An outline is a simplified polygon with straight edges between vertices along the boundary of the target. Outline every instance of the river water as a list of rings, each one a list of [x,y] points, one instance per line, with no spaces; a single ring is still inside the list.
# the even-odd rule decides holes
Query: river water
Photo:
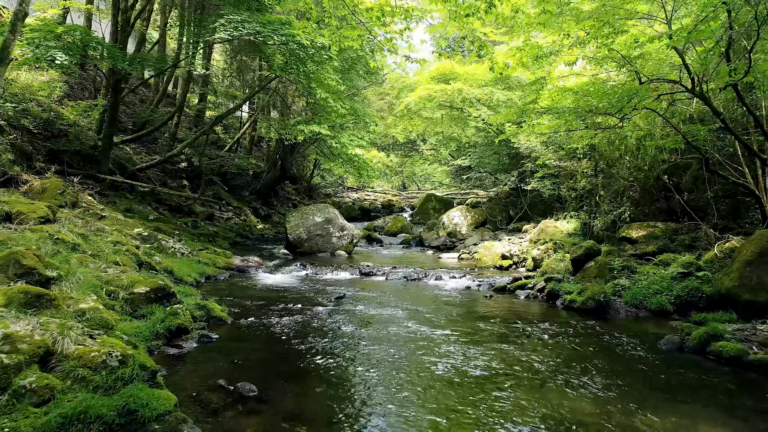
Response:
[[[684,431],[768,431],[768,379],[696,357],[660,351],[656,343],[672,329],[665,321],[632,319],[600,321],[541,303],[502,295],[486,298],[488,291],[466,290],[463,283],[394,282],[339,273],[321,277],[292,273],[275,265],[268,274],[242,276],[202,286],[204,293],[233,309],[234,324],[212,327],[221,337],[216,343],[199,346],[185,356],[167,356],[156,359],[167,369],[166,386],[179,397],[180,406],[203,431]],[[351,258],[316,257],[308,260],[319,265],[359,262],[432,268],[467,268],[467,264],[445,261],[423,251],[388,248],[357,250]],[[255,384],[263,397],[257,400],[245,400],[215,383],[222,378],[232,385],[242,381]],[[341,301],[332,298],[346,293]]]

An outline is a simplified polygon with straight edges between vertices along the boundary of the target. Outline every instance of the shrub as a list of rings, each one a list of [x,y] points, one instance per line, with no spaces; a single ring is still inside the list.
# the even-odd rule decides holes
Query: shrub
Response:
[[[716,311],[718,312],[700,313],[695,313],[690,316],[689,321],[693,324],[701,326],[702,325],[707,325],[713,323],[719,323],[726,324],[735,323],[739,320],[736,314],[730,311]]]

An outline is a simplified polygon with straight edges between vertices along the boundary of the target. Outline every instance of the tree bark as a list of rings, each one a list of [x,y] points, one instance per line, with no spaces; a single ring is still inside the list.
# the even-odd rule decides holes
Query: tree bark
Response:
[[[148,31],[151,24],[152,19],[154,12],[155,0],[148,0],[149,2],[146,7],[144,14],[141,21],[141,26],[139,29],[134,49],[133,54],[138,54],[142,52],[146,47]]]
[[[177,37],[176,51],[175,51],[172,63],[177,64],[179,63],[184,47],[184,41],[186,33],[187,9],[186,0],[180,0],[179,5],[179,27]],[[176,76],[176,69],[174,66],[168,73],[164,81],[161,83],[159,91],[155,99],[152,104],[152,108],[158,108],[167,95],[168,89],[172,82]]]
[[[201,77],[196,110],[193,118],[194,124],[202,124],[205,120],[209,95],[209,89],[211,82],[211,65],[215,47],[213,44],[207,44],[203,52],[202,61],[203,72]]]
[[[0,83],[4,80],[6,74],[12,60],[14,48],[23,26],[29,14],[31,0],[20,0],[12,15],[8,28],[0,48]]]
[[[156,55],[159,57],[164,57],[167,53],[167,30],[171,15],[173,10],[169,3],[169,0],[160,0],[160,17],[158,38]],[[159,93],[161,84],[164,82],[162,75],[157,77],[153,81],[151,95],[155,96]]]
[[[95,0],[85,0],[85,4],[86,8],[84,16],[83,26],[92,31],[93,25],[93,19],[94,15],[93,12],[93,8],[95,4]]]

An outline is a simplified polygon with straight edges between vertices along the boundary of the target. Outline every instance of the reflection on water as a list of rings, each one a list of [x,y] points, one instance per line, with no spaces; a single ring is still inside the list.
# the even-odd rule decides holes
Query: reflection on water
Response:
[[[437,284],[389,282],[379,279],[351,277],[317,278],[301,275],[280,274],[238,278],[204,286],[203,291],[235,309],[236,324],[214,328],[222,337],[213,345],[201,346],[182,358],[158,358],[168,369],[167,385],[179,398],[182,409],[205,431],[288,430],[325,431],[475,431],[760,431],[768,425],[768,379],[689,356],[663,353],[655,346],[662,333],[669,331],[665,322],[632,320],[598,322],[533,301],[520,301],[506,295],[485,300],[483,293]],[[445,266],[437,258],[420,252],[377,254],[368,251],[353,259],[380,263]],[[231,383],[246,381],[255,384],[266,397],[263,401],[241,401],[214,383],[222,378]],[[341,302],[331,300],[342,292],[348,294]]]

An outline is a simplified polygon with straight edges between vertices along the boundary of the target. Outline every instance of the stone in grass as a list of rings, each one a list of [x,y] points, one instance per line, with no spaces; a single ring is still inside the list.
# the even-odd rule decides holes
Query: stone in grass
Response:
[[[57,295],[52,292],[42,288],[26,285],[17,285],[0,289],[0,306],[10,309],[25,311],[38,311],[60,309],[61,304]]]
[[[46,270],[42,262],[42,256],[36,251],[32,249],[18,248],[14,248],[0,254],[0,285],[6,285],[18,281],[23,281],[27,283],[46,288],[53,282],[54,276]]]
[[[25,198],[12,196],[0,198],[0,217],[6,221],[18,225],[37,225],[54,222],[57,214],[57,207],[51,204],[29,200]]]

